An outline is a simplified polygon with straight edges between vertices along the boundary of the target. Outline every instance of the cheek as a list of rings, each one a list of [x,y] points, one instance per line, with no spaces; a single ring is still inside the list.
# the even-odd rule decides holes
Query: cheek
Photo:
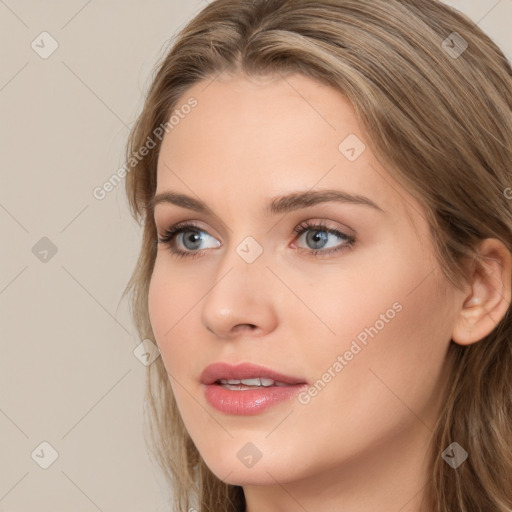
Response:
[[[193,349],[189,343],[173,343],[173,340],[181,339],[184,327],[193,313],[193,308],[199,299],[191,282],[191,278],[180,277],[168,264],[165,260],[165,256],[159,256],[156,261],[148,292],[148,311],[155,340],[160,350],[165,365],[169,372],[174,373],[173,363],[177,366],[176,362],[179,358],[175,351],[185,351],[184,356],[187,350]]]
[[[443,376],[445,357],[451,334],[450,304],[444,292],[437,286],[442,278],[437,272],[429,274],[432,269],[422,265],[414,266],[406,262],[391,262],[381,267],[387,271],[373,272],[368,270],[329,283],[324,292],[331,300],[322,299],[323,293],[315,297],[323,313],[322,318],[337,334],[325,335],[308,354],[308,362],[316,371],[311,400],[305,407],[318,414],[325,410],[343,409],[350,412],[351,422],[342,422],[347,435],[353,438],[360,437],[362,425],[381,425],[382,433],[403,421],[414,420],[412,412],[429,417],[433,400],[437,394],[437,387]],[[349,290],[344,296],[339,290]]]
[[[447,296],[443,286],[439,286],[443,279],[435,265],[422,255],[418,247],[405,248],[390,246],[381,248],[376,258],[376,251],[358,252],[346,259],[346,269],[342,267],[321,269],[307,278],[301,277],[301,294],[310,311],[303,307],[290,314],[301,324],[302,332],[306,329],[317,340],[311,352],[323,362],[322,353],[343,353],[351,348],[353,340],[357,340],[363,351],[371,346],[375,348],[375,353],[381,355],[378,349],[385,346],[385,350],[400,351],[415,347],[426,348],[435,344],[441,334],[444,341],[449,321]],[[290,282],[297,282],[297,276],[289,275]],[[284,310],[283,315],[291,313]],[[413,356],[417,353],[411,350]]]
[[[211,333],[207,332],[201,321],[201,309],[206,292],[210,289],[211,273],[208,269],[201,270],[192,264],[186,268],[175,263],[163,250],[156,260],[148,291],[148,310],[155,341],[160,351],[163,363],[170,377],[171,385],[179,406],[186,406],[191,397],[185,390],[196,393],[198,385],[197,377],[207,362],[211,362],[205,355],[208,351],[204,341]]]
[[[426,432],[434,426],[440,392],[439,386],[444,382],[444,361],[450,338],[450,321],[448,304],[443,294],[437,292],[435,273],[425,279],[431,269],[405,267],[397,263],[386,267],[386,273],[350,279],[330,281],[323,290],[332,300],[322,299],[323,293],[309,299],[323,312],[322,320],[336,331],[335,336],[322,329],[322,335],[318,336],[318,322],[314,322],[317,329],[304,330],[300,338],[303,363],[312,384],[295,407],[294,421],[303,428],[297,430],[295,441],[303,446],[303,458],[314,460],[320,458],[326,463],[336,463],[363,453],[370,453],[384,443],[400,448],[401,444],[407,444],[406,432],[421,431]],[[275,436],[275,449],[278,454],[286,437]],[[309,431],[315,431],[315,442],[311,443],[306,439]],[[338,292],[346,284],[350,300]],[[310,342],[316,331],[315,343]],[[309,323],[302,319],[303,328]]]

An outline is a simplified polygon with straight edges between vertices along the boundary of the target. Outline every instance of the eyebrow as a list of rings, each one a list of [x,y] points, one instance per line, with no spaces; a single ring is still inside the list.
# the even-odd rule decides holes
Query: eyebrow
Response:
[[[370,207],[379,211],[385,213],[383,209],[370,199],[361,195],[351,194],[337,190],[324,190],[320,191],[313,191],[297,192],[282,196],[278,196],[271,199],[267,205],[265,211],[268,216],[282,214],[310,207],[320,203],[331,202],[359,205]],[[150,202],[149,206],[153,212],[157,204],[171,204],[197,212],[215,216],[214,212],[203,202],[187,195],[170,191],[167,191],[156,195]]]

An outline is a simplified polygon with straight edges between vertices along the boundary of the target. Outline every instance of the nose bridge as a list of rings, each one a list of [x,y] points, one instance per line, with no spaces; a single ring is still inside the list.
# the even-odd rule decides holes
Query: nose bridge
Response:
[[[261,283],[265,275],[268,271],[266,268],[267,259],[268,255],[264,249],[263,245],[263,241],[259,242],[254,236],[249,235],[242,237],[233,231],[231,234],[231,238],[222,257],[217,270],[216,282],[224,276],[228,277],[225,273],[229,273],[231,280],[236,280],[245,281],[248,285]]]
[[[267,259],[262,245],[253,236],[247,236],[241,241],[230,246],[223,255],[215,274],[215,278],[202,304],[201,316],[203,325],[220,336],[228,336],[237,325],[251,325],[263,330],[271,329],[275,319],[275,311],[272,303],[273,299],[271,291],[268,287],[268,271],[266,267]]]

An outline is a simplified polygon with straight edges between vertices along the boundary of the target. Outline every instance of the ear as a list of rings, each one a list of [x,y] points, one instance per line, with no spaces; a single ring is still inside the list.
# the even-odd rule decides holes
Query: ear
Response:
[[[481,243],[478,250],[479,254],[472,269],[473,274],[469,283],[469,292],[465,295],[463,304],[456,317],[451,340],[461,345],[469,345],[479,341],[492,332],[504,316],[510,306],[511,298],[511,270],[512,254],[500,240],[488,238]]]

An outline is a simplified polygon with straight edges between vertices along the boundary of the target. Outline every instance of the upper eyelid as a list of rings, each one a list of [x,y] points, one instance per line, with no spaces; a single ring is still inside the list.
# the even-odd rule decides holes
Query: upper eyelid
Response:
[[[200,231],[205,233],[212,237],[217,238],[215,235],[211,234],[209,229],[204,228],[199,225],[198,226],[199,222],[193,221],[183,221],[171,225],[169,228],[164,228],[163,231],[164,235],[167,231],[176,230],[195,230]]]
[[[349,236],[351,231],[355,235],[356,231],[343,224],[342,227],[328,226],[331,221],[337,225],[341,223],[328,219],[319,218],[309,219],[296,223],[296,227],[292,228],[293,232],[298,226],[304,226],[305,229],[310,228],[321,227],[326,229],[343,231]],[[158,223],[155,223],[157,230],[165,232],[171,230],[190,227],[203,231],[210,235],[209,228],[205,228],[200,225],[202,221],[186,220],[174,223],[171,223],[169,227],[163,227],[158,230]]]

